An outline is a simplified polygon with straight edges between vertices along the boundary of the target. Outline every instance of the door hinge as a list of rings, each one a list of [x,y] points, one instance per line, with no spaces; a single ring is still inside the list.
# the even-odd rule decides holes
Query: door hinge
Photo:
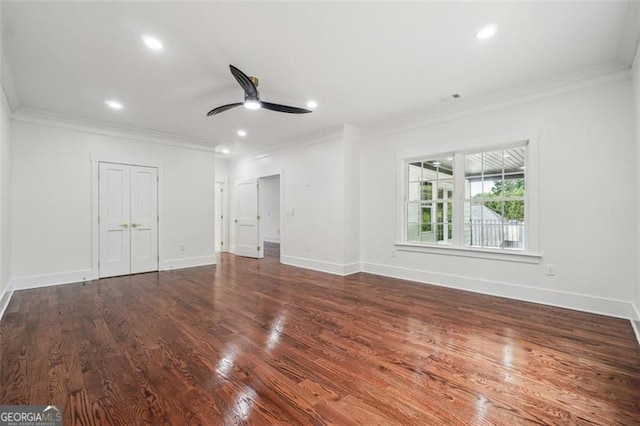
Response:
[[[260,246],[258,246],[257,249],[257,251],[260,251]]]
[[[220,219],[223,219],[223,215],[222,216],[221,214]]]
[[[223,246],[224,244],[223,240],[222,242],[221,240],[220,245]]]
[[[257,217],[257,220],[260,220],[261,218],[261,217],[259,214]]]
[[[223,188],[220,188],[220,192],[223,192]]]

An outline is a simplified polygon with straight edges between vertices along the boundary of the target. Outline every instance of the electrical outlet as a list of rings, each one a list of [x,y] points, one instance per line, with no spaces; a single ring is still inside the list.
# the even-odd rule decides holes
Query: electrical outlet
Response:
[[[183,243],[181,244],[180,245],[180,251],[185,251],[185,244]]]
[[[554,276],[556,275],[556,271],[555,266],[554,264],[546,264],[545,267],[546,275],[549,276]]]
[[[307,253],[308,252],[311,252],[311,246],[309,243],[306,248]]]

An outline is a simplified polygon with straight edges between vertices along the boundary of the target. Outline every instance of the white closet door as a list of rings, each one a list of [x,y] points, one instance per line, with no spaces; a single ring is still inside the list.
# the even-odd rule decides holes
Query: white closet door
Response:
[[[242,181],[236,182],[236,219],[234,220],[236,235],[235,254],[242,256],[256,258],[262,257],[259,249],[258,230],[258,183],[256,178],[251,180]]]
[[[99,213],[99,245],[100,255],[99,272],[100,277],[105,277],[130,274],[130,189],[129,166],[120,164],[100,163],[99,172],[99,190],[100,194]]]
[[[131,251],[131,273],[140,273],[158,270],[158,176],[157,169],[152,167],[130,166],[131,197],[130,214],[131,221],[130,225]]]

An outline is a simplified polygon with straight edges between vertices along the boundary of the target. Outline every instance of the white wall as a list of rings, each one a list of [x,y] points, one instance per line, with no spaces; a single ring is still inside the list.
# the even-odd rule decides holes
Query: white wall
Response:
[[[10,201],[11,187],[11,165],[10,158],[11,152],[10,148],[11,128],[11,113],[1,84],[0,86],[0,313],[3,305],[2,296],[7,289],[11,278],[11,205]]]
[[[213,203],[214,153],[146,141],[136,138],[69,126],[51,121],[18,120],[14,121],[12,131],[12,274],[17,287],[92,278],[92,232],[92,166],[91,157],[108,155],[141,163],[165,165],[161,171],[160,268],[166,269],[214,263],[214,212]],[[182,243],[186,250],[179,250]]]
[[[283,221],[281,232],[281,258],[284,263],[340,274],[347,273],[345,250],[345,129],[341,128],[331,135],[300,145],[276,151],[258,158],[240,160],[230,163],[230,175],[231,189],[230,194],[231,224],[235,213],[235,192],[233,187],[236,181],[281,174],[282,183]],[[232,250],[235,240],[235,231],[232,226],[231,233]]]
[[[637,233],[636,194],[629,194],[629,182],[636,182],[637,159],[628,153],[635,152],[631,108],[631,84],[628,79],[555,96],[384,136],[370,136],[362,140],[361,161],[363,267],[369,271],[523,299],[628,317],[632,314],[630,302],[634,296],[637,254],[635,237]],[[396,232],[396,153],[433,145],[437,146],[510,132],[539,128],[540,243],[543,254],[542,265],[469,258],[436,254],[401,252],[392,257]],[[546,276],[543,264],[556,264],[556,277]]]
[[[640,315],[640,167],[637,166],[640,165],[640,47],[636,52],[633,69],[633,116],[635,133],[637,180],[636,179],[637,191],[636,195],[637,203],[636,215],[638,222],[638,233],[636,239],[638,246],[638,256],[636,260],[637,269],[636,288],[635,297],[634,301],[637,313]]]
[[[260,179],[259,198],[259,212],[261,219],[259,224],[261,237],[264,241],[273,242],[280,242],[280,176],[272,176]]]

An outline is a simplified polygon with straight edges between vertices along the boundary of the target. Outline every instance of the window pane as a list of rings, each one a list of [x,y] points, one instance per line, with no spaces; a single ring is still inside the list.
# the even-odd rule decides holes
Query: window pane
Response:
[[[410,163],[408,166],[408,178],[409,182],[417,182],[421,181],[422,177],[422,163],[418,162],[419,163]]]
[[[498,150],[496,151],[486,152],[482,154],[482,158],[483,162],[482,170],[485,177],[492,176],[501,176],[503,169],[503,150]]]
[[[447,175],[439,175],[444,178],[438,180],[437,193],[437,199],[451,199],[453,194],[453,179],[448,177]]]
[[[432,230],[432,205],[422,206],[422,231],[425,232],[431,232]]]
[[[420,235],[420,224],[416,223],[409,223],[407,229],[407,241],[410,242],[421,242]]]
[[[407,222],[410,223],[419,223],[420,221],[420,207],[421,207],[420,203],[408,203],[407,206]]]
[[[518,201],[504,201],[504,216],[507,221],[517,221],[524,222],[525,218],[524,213],[524,200]]]
[[[431,200],[432,198],[433,185],[432,182],[424,182],[422,185],[422,200]]]
[[[420,183],[418,182],[409,182],[408,185],[408,201],[416,201],[420,200]]]

